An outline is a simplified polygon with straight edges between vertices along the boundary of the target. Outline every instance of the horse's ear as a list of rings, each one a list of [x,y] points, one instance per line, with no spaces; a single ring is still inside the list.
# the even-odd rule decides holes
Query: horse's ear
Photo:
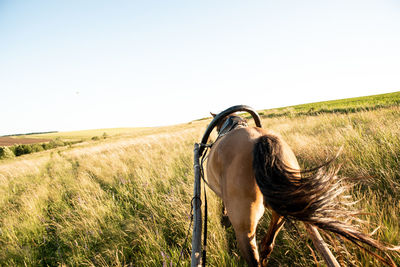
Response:
[[[214,117],[218,114],[216,114],[211,112],[209,113]]]

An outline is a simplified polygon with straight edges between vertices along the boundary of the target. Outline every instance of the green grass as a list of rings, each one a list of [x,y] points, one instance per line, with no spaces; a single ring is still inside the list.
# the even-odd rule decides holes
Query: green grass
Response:
[[[400,105],[400,91],[391,93],[368,96],[344,99],[328,101],[297,105],[274,109],[260,111],[260,115],[264,117],[290,116],[303,115],[318,115],[324,113],[352,113],[361,111],[365,111],[388,107],[396,106]]]
[[[197,121],[176,126],[112,132],[104,130],[65,134],[65,137],[100,135],[107,131],[109,138],[46,151],[0,162],[0,266],[155,266],[176,266],[189,224],[190,202],[193,191],[193,143],[199,142],[209,121]],[[318,165],[330,158],[343,146],[343,153],[334,164],[341,164],[340,175],[360,179],[350,194],[360,201],[353,207],[371,213],[362,217],[367,222],[360,228],[367,233],[380,226],[373,237],[394,244],[400,244],[400,225],[398,219],[400,208],[400,106],[389,105],[378,109],[370,110],[365,109],[352,113],[322,113],[317,116],[313,115],[263,117],[263,126],[282,135],[295,152],[301,165],[305,168]],[[209,218],[208,235],[208,266],[241,266],[245,265],[236,246],[233,228],[223,228],[220,223],[220,200],[208,189]],[[316,266],[311,250],[313,246],[301,224],[287,225],[278,236],[270,262],[272,266]],[[350,244],[333,239],[331,249],[343,266],[382,266],[374,258]],[[267,230],[269,215],[267,211],[258,227],[257,236],[259,241]],[[184,267],[190,265],[190,235],[181,263]],[[396,263],[400,264],[400,255],[392,254]],[[322,259],[317,255],[320,266],[324,266]],[[339,101],[336,106],[346,105]]]

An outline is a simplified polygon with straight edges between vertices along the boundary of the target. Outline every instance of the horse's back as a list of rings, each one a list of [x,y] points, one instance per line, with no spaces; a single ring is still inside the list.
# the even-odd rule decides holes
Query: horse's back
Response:
[[[207,165],[208,179],[211,187],[220,197],[224,198],[227,187],[237,186],[244,189],[240,191],[245,191],[255,185],[254,175],[252,175],[252,151],[257,138],[261,136],[255,128],[241,128],[233,131],[215,142],[209,156]]]
[[[276,139],[280,143],[282,160],[290,167],[297,169],[299,168],[296,157],[291,149],[283,139],[279,135],[264,129],[256,127],[244,127],[235,130],[229,133],[215,143],[210,153],[209,160],[210,165],[214,168],[216,168],[217,173],[221,175],[233,168],[239,172],[245,172],[252,169],[253,152],[254,146],[260,137],[264,136]],[[239,167],[232,167],[237,166]]]

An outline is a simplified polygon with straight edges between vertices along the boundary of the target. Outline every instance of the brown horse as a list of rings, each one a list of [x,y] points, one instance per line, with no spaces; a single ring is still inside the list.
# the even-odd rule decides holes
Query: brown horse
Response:
[[[313,225],[340,235],[360,246],[360,242],[365,243],[380,250],[399,250],[399,248],[389,247],[384,245],[365,234],[360,233],[356,228],[349,223],[339,221],[344,220],[355,213],[346,210],[336,201],[344,190],[340,180],[336,175],[337,171],[327,167],[328,163],[321,167],[308,171],[301,171],[295,155],[286,142],[279,136],[261,128],[255,127],[248,127],[246,122],[238,116],[231,115],[217,125],[219,136],[210,151],[207,166],[207,177],[209,186],[222,200],[231,223],[234,229],[239,248],[242,255],[250,266],[266,265],[268,257],[273,249],[275,238],[282,227],[286,219],[303,221],[306,225]],[[257,248],[256,239],[256,227],[266,208],[271,209],[272,215],[268,231],[261,242],[260,253]],[[392,265],[393,260],[380,258],[386,263]]]

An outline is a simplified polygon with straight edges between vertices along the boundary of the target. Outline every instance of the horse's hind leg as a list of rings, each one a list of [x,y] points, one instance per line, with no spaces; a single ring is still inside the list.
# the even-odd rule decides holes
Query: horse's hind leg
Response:
[[[251,235],[246,231],[237,231],[235,230],[236,237],[238,244],[238,246],[242,254],[249,266],[258,266],[259,258],[256,242],[255,234]]]
[[[256,228],[259,220],[264,212],[264,208],[261,201],[257,202],[253,200],[247,200],[247,202],[245,198],[235,198],[230,201],[226,206],[227,212],[232,225],[234,229],[238,245],[242,255],[245,259],[249,266],[258,266],[259,258],[256,241]]]
[[[267,234],[266,235],[263,239],[261,243],[260,249],[261,251],[261,261],[260,261],[262,266],[266,266],[267,264],[267,260],[273,249],[275,240],[276,237],[283,225],[285,221],[284,222],[284,217],[280,216],[276,212],[272,211],[272,214],[270,223]]]
[[[222,226],[225,226],[223,227],[227,228],[231,226],[231,223],[228,216],[227,211],[223,202],[222,200],[221,218],[221,222]]]

